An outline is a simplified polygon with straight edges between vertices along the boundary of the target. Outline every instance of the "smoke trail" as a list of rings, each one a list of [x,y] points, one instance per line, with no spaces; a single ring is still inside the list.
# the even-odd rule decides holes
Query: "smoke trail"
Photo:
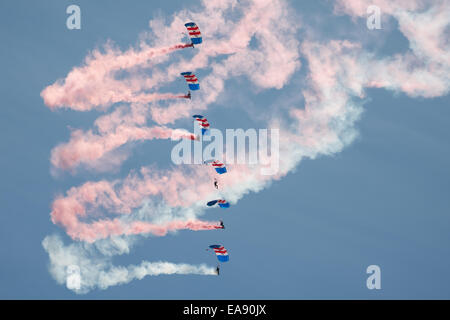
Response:
[[[192,171],[189,178],[178,171],[153,172],[143,168],[139,174],[131,174],[123,181],[110,182],[108,181],[88,182],[79,187],[72,187],[64,197],[60,196],[53,201],[51,216],[52,222],[65,228],[69,236],[75,239],[94,239],[111,235],[135,233],[139,230],[161,235],[173,230],[181,229],[202,230],[212,229],[218,223],[196,221],[198,208],[203,207],[206,197],[214,198],[218,196],[216,191],[211,189],[210,183],[211,179],[206,171],[199,168]],[[129,219],[148,220],[148,216],[130,216],[136,208],[142,206],[143,201],[151,196],[161,196],[167,204],[163,207],[154,208],[148,211],[154,212],[150,218],[160,225],[160,229],[155,225],[141,223],[137,224]],[[104,219],[95,221],[90,224],[80,221],[80,218],[87,219],[92,215],[98,217],[100,209],[127,217],[127,219]]]
[[[84,132],[80,130],[76,130],[72,131],[70,141],[64,144],[60,144],[53,149],[51,153],[51,162],[54,167],[65,170],[74,168],[82,164],[94,164],[100,159],[115,149],[129,142],[159,139],[169,139],[176,140],[180,139],[197,140],[198,136],[182,129],[173,129],[158,126],[154,127],[140,127],[124,125],[120,125],[104,134],[96,134],[91,130]]]
[[[88,242],[92,242],[114,236],[127,235],[150,234],[157,236],[164,236],[171,232],[182,230],[200,231],[203,230],[215,230],[219,229],[219,222],[212,222],[196,220],[190,220],[186,221],[178,220],[171,221],[167,223],[160,223],[156,224],[143,221],[139,221],[125,222],[127,221],[116,218],[111,220],[107,219],[97,220],[89,224],[78,221],[74,222],[67,226],[63,225],[61,226],[66,227],[67,234],[74,240],[79,240]]]
[[[122,97],[115,102],[119,102],[140,103],[148,103],[154,101],[162,100],[179,99],[188,99],[189,97],[188,95],[184,94],[139,94],[128,98]]]
[[[133,265],[116,267],[112,265],[110,256],[103,256],[102,251],[106,248],[99,244],[85,244],[75,243],[65,246],[61,239],[57,235],[46,236],[42,243],[49,256],[50,262],[50,272],[57,282],[62,285],[66,284],[69,276],[68,272],[68,268],[72,266],[76,266],[80,272],[80,286],[69,288],[79,294],[84,294],[96,288],[102,289],[106,289],[111,286],[123,284],[127,283],[135,279],[142,279],[146,276],[151,276],[181,274],[186,275],[190,274],[195,275],[216,275],[215,269],[202,264],[203,265],[176,264],[167,262],[153,262],[143,261],[138,265]],[[129,249],[124,239],[116,239],[116,242],[110,242],[107,246],[108,253],[115,250],[117,254],[123,254]],[[123,248],[124,240],[126,245]]]
[[[119,80],[114,77],[118,71],[129,70],[139,66],[145,67],[149,60],[160,56],[168,54],[174,51],[189,47],[189,45],[179,45],[163,48],[149,48],[146,44],[141,43],[143,49],[137,50],[132,48],[124,52],[114,48],[109,43],[106,47],[106,52],[102,53],[98,50],[93,51],[84,61],[84,66],[73,68],[64,80],[59,80],[44,89],[41,94],[45,104],[52,110],[65,107],[80,111],[86,111],[97,108],[104,109],[117,102],[136,102],[142,100],[146,102],[158,100],[178,98],[179,96],[159,94],[149,94],[139,95],[140,90],[153,88],[157,83],[148,79],[136,78],[137,79]]]

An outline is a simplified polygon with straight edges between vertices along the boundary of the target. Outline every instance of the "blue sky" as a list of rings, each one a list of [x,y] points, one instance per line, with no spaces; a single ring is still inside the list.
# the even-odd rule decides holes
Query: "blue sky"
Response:
[[[363,112],[355,127],[359,134],[355,141],[334,155],[303,160],[296,169],[260,192],[248,194],[226,213],[211,211],[204,216],[210,219],[225,218],[227,229],[223,231],[182,231],[162,237],[141,238],[129,254],[114,257],[114,265],[138,264],[142,260],[215,265],[215,259],[203,249],[211,243],[224,243],[230,252],[230,262],[224,266],[220,277],[189,275],[153,276],[103,290],[96,289],[79,296],[56,282],[49,272],[49,258],[41,242],[48,234],[59,234],[67,244],[71,241],[64,231],[50,221],[51,204],[56,195],[89,180],[124,178],[131,169],[156,162],[159,166],[170,160],[171,141],[157,141],[138,143],[118,171],[103,173],[84,171],[52,177],[49,159],[52,148],[71,137],[68,127],[88,129],[100,114],[97,110],[85,113],[68,110],[49,111],[40,95],[42,90],[80,64],[89,51],[112,39],[122,50],[136,44],[140,33],[147,30],[150,18],[169,16],[198,2],[170,1],[156,4],[146,1],[95,1],[2,1],[0,5],[2,49],[1,53],[1,102],[0,135],[2,178],[0,182],[1,213],[0,217],[1,241],[0,298],[75,299],[377,299],[449,298],[450,236],[449,160],[450,154],[449,97],[413,98],[401,92],[376,88],[367,89]],[[389,28],[368,33],[363,19],[359,30],[349,16],[333,16],[331,1],[290,1],[290,5],[316,35],[326,43],[331,38],[361,39],[365,46],[380,56],[406,52],[409,42],[397,29],[395,20],[388,20]],[[208,114],[218,128],[253,127],[252,113],[242,112],[236,121],[237,103],[248,103],[249,108],[269,108],[293,93],[293,88],[304,84],[308,69],[301,67],[283,89],[258,92],[248,80],[230,80],[223,96]],[[82,30],[68,30],[65,25],[67,5],[77,3],[82,10]],[[373,264],[381,266],[382,290],[366,289],[366,267]],[[300,42],[304,31],[298,33]]]

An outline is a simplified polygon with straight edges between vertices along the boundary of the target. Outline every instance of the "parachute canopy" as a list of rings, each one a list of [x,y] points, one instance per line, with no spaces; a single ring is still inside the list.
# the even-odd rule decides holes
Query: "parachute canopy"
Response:
[[[213,249],[217,257],[220,262],[225,262],[229,261],[229,258],[227,250],[221,245],[216,244],[214,245],[210,245],[209,248]]]
[[[216,171],[219,174],[223,174],[227,172],[225,165],[221,162],[217,160],[208,160],[210,161],[205,161],[205,163],[210,163]]]
[[[227,172],[225,165],[221,162],[217,160],[208,160],[203,162],[206,164],[208,164],[210,163],[215,169],[218,174],[223,174]]]
[[[213,200],[208,202],[207,205],[209,206],[213,206],[217,204],[218,204],[219,207],[224,208],[229,208],[230,206],[230,205],[226,200],[222,199],[217,199],[219,200]]]
[[[199,90],[199,83],[197,77],[191,72],[184,72],[180,74],[183,76],[188,84],[190,90]]]
[[[195,115],[192,117],[196,120],[202,131],[202,135],[209,135],[209,132],[210,124],[209,124],[207,119],[201,115]]]
[[[202,43],[202,36],[200,31],[197,25],[193,22],[189,22],[185,24],[185,26],[187,29],[191,42],[193,45]]]

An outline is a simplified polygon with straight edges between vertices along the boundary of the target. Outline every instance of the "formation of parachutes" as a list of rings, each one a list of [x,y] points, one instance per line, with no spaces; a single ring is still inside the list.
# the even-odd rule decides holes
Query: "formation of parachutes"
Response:
[[[191,43],[185,46],[192,47],[202,43],[202,36],[199,28],[196,23],[192,22],[185,23]],[[220,263],[229,261],[228,251],[221,244],[214,244],[209,246],[207,250],[213,250],[217,257],[219,264],[216,269],[217,275],[220,273]],[[189,71],[187,72],[182,72],[181,74],[186,80],[189,90],[188,94],[184,97],[191,99],[191,91],[195,91],[200,89],[199,80],[193,72]],[[192,116],[200,128],[202,136],[210,134],[210,125],[206,117],[197,114]],[[221,175],[227,173],[226,165],[218,160],[212,159],[204,161],[204,163],[212,166],[215,170],[217,174]],[[216,206],[225,209],[229,208],[230,204],[224,199],[209,200],[206,205],[209,207],[214,207]],[[220,225],[214,227],[217,229],[226,229],[222,221],[220,221]],[[219,189],[217,178],[214,178],[214,188]]]

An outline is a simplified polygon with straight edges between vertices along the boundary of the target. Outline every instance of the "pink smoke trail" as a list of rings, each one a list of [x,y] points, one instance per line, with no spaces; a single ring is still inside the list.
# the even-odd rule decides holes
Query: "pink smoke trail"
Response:
[[[100,181],[96,182],[88,182],[79,187],[70,189],[65,197],[59,197],[53,202],[51,216],[52,222],[65,228],[68,235],[74,239],[90,241],[114,235],[128,234],[149,233],[157,235],[164,235],[168,232],[180,229],[201,230],[210,230],[217,229],[218,222],[205,222],[191,219],[185,220],[173,220],[167,223],[155,224],[142,221],[125,222],[117,218],[111,219],[102,219],[87,223],[80,220],[85,220],[100,208],[104,208],[108,211],[127,216],[131,213],[133,209],[139,207],[148,196],[155,195],[161,195],[170,207],[188,207],[201,199],[213,196],[207,175],[203,177],[204,182],[198,183],[201,178],[202,170],[194,170],[191,175],[186,176],[176,171],[167,172],[163,175],[153,174],[143,168],[141,172],[141,178],[136,175],[131,175],[119,186],[117,182]],[[233,182],[237,181],[236,175]]]
[[[181,44],[170,47],[157,49],[145,47],[141,50],[129,49],[126,53],[108,46],[105,53],[101,53],[97,50],[92,52],[85,60],[85,66],[73,68],[69,73],[64,80],[59,80],[44,89],[41,94],[45,104],[52,110],[65,107],[80,111],[87,111],[95,108],[104,109],[113,104],[122,101],[131,102],[139,100],[135,95],[143,89],[149,89],[157,84],[150,81],[118,80],[114,77],[116,73],[121,70],[128,70],[147,63],[150,59],[170,53],[176,50],[190,47],[191,45],[185,44]],[[152,101],[161,99],[174,98],[170,95],[150,94],[145,96],[145,101]]]
[[[65,228],[68,235],[75,239],[89,241],[114,235],[128,234],[149,233],[157,235],[164,235],[168,232],[180,229],[201,230],[209,230],[218,229],[218,222],[206,222],[189,219],[185,221],[176,219],[166,223],[153,224],[142,221],[133,221],[121,220],[117,218],[96,220],[89,223],[81,221],[97,217],[100,208],[127,217],[149,197],[160,195],[169,208],[190,208],[200,202],[205,206],[207,200],[218,196],[212,187],[211,182],[215,172],[204,167],[196,167],[185,173],[175,170],[164,172],[152,172],[147,168],[142,168],[140,174],[131,174],[122,182],[110,182],[106,181],[88,182],[78,187],[70,188],[65,197],[61,196],[54,200],[51,214],[52,222]],[[223,193],[228,195],[228,199],[233,200],[242,195],[235,195],[236,190],[255,190],[272,179],[278,179],[286,173],[284,172],[272,177],[260,175],[256,167],[251,168],[245,165],[235,165],[228,173],[221,178],[221,188]]]
[[[74,168],[82,164],[88,164],[92,162],[96,162],[110,152],[115,149],[131,141],[140,141],[158,139],[168,139],[177,140],[181,139],[198,140],[197,136],[183,129],[173,129],[159,126],[153,127],[140,127],[124,125],[118,125],[114,130],[101,134],[95,134],[90,129],[87,133],[80,130],[73,130],[69,143],[61,144],[54,148],[51,153],[51,162],[54,167],[65,170]]]
[[[123,95],[117,95],[114,101],[114,103],[118,102],[133,103],[148,103],[154,101],[168,100],[175,99],[187,99],[191,98],[188,95],[184,94],[163,94],[147,93],[143,93],[141,94],[135,94],[127,96]]]
[[[86,241],[91,243],[97,240],[104,239],[113,236],[127,235],[150,234],[157,236],[164,236],[171,232],[179,230],[189,230],[193,231],[214,230],[219,229],[219,222],[210,221],[190,220],[185,221],[179,220],[174,220],[167,223],[157,224],[141,221],[134,221],[130,223],[125,223],[116,218],[117,219],[108,220],[104,219],[95,221],[89,224],[78,221],[76,225],[67,230],[67,234],[74,240]]]

